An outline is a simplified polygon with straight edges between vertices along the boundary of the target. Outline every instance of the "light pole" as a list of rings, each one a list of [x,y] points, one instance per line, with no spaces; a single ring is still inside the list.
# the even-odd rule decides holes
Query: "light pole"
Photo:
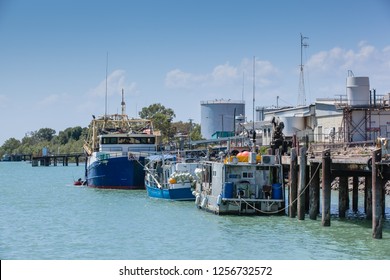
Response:
[[[191,151],[191,144],[192,146],[191,141],[192,127],[192,123],[193,119],[189,119],[190,123],[190,127],[189,140],[189,148]]]

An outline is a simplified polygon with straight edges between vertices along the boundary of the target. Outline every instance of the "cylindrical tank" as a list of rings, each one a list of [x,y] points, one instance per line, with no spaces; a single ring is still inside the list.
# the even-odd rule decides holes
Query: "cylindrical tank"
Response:
[[[222,196],[224,198],[233,198],[234,186],[233,182],[225,182]]]
[[[348,76],[346,82],[346,90],[348,105],[352,107],[369,106],[370,104],[369,78],[367,77],[358,77]]]
[[[283,190],[282,185],[280,183],[276,183],[272,185],[272,198],[275,199],[282,199],[283,197],[283,192],[282,192]]]
[[[241,115],[245,116],[245,102],[243,101],[222,100],[204,101],[201,102],[201,132],[202,136],[206,139],[211,139],[213,134],[217,132],[234,132],[235,129],[234,126],[236,123],[235,117]]]
[[[284,124],[283,134],[286,136],[292,136],[298,132],[299,131],[301,131],[305,129],[305,119],[304,117],[290,116],[281,116],[280,119]]]

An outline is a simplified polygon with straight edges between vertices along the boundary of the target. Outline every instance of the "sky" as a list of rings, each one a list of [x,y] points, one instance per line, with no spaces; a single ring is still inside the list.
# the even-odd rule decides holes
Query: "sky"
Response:
[[[252,121],[253,106],[298,106],[301,56],[301,35],[308,38],[303,41],[307,47],[302,48],[306,104],[310,104],[318,98],[338,98],[346,93],[345,85],[349,69],[356,76],[369,76],[371,89],[375,88],[378,96],[390,93],[390,0],[235,0],[109,0],[105,1],[69,0],[0,0],[0,146],[11,137],[21,140],[28,133],[44,128],[52,128],[58,132],[74,126],[87,127],[93,115],[99,116],[105,113],[105,94],[107,93],[107,113],[120,113],[121,91],[124,90],[127,114],[136,118],[141,109],[155,103],[159,103],[175,112],[175,121],[200,123],[201,101],[218,100],[245,100],[247,120]]]

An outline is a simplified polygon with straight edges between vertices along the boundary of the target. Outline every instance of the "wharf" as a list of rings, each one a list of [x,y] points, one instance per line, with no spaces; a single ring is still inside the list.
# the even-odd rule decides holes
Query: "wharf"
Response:
[[[390,179],[390,161],[382,159],[382,152],[381,148],[372,150],[360,155],[355,155],[351,153],[341,155],[338,153],[332,154],[330,149],[326,149],[318,153],[308,153],[306,146],[299,149],[292,147],[290,156],[281,156],[281,162],[288,172],[288,215],[292,218],[296,217],[300,220],[304,220],[306,213],[312,221],[321,216],[322,222],[322,226],[330,226],[331,222],[330,218],[332,182],[338,177],[338,215],[340,219],[346,218],[346,214],[350,207],[349,186],[352,182],[352,211],[358,212],[358,200],[359,182],[364,184],[364,209],[367,220],[372,220],[372,237],[376,239],[382,239],[382,232],[383,222],[385,218],[385,206],[386,184]],[[359,181],[359,178],[364,179]]]
[[[68,166],[69,162],[69,159],[74,159],[75,162],[78,167],[80,160],[80,158],[86,157],[84,153],[71,153],[67,154],[57,154],[41,156],[33,156],[31,160],[33,168],[35,166],[49,166],[52,164],[57,167],[58,163],[62,163],[63,166]]]

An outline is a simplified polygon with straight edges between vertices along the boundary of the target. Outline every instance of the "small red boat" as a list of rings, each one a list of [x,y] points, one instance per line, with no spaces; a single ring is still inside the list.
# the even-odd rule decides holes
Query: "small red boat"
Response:
[[[84,184],[85,182],[80,178],[76,181],[74,181],[74,185],[77,186],[85,185]]]

